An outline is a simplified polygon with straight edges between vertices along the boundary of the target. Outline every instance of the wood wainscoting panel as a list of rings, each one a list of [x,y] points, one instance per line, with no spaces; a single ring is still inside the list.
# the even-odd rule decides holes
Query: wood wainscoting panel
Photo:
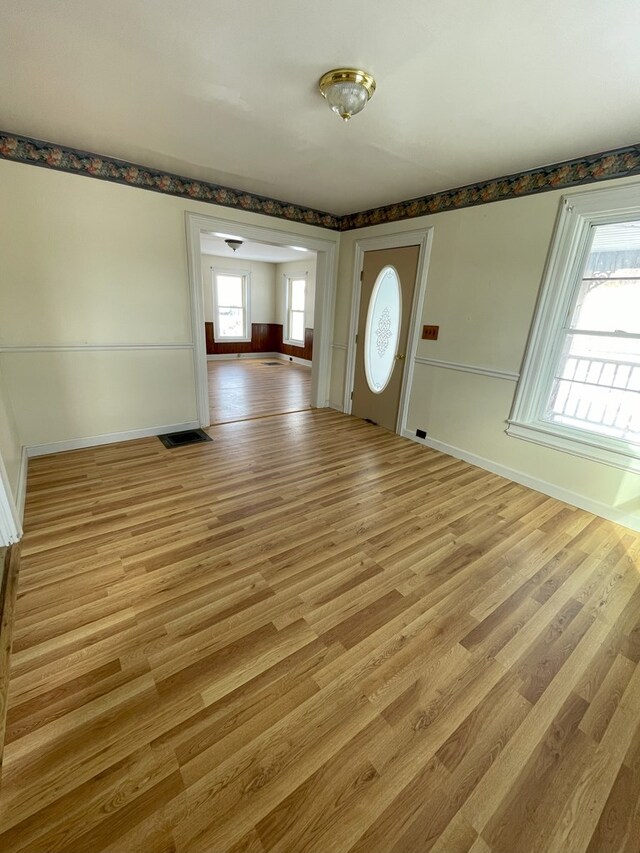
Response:
[[[329,410],[311,410],[286,416],[214,426],[211,442],[168,450],[152,438],[35,458],[30,463],[9,697],[4,775],[0,793],[0,849],[5,853],[510,853],[638,853],[640,817],[640,535],[363,421]]]
[[[313,329],[305,328],[305,340],[304,347],[293,346],[285,343],[280,338],[280,347],[278,351],[284,354],[300,358],[311,361],[313,357]]]
[[[287,345],[283,341],[283,324],[267,323],[252,323],[252,336],[250,342],[216,342],[213,322],[205,322],[206,351],[208,355],[261,353],[276,352],[305,359],[311,361],[313,354],[313,329],[305,329],[305,343],[303,347]]]

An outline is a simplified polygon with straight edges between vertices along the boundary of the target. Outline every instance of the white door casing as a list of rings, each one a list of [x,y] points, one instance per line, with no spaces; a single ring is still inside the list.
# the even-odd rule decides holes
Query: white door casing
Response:
[[[185,221],[187,245],[192,326],[197,417],[202,427],[210,426],[207,365],[205,339],[204,292],[201,271],[201,249],[200,236],[202,231],[215,231],[237,235],[243,239],[285,246],[294,245],[317,252],[314,335],[311,386],[311,406],[321,408],[328,406],[330,377],[331,343],[335,299],[337,256],[339,233],[332,239],[325,239],[254,225],[250,225],[206,215],[187,212]]]

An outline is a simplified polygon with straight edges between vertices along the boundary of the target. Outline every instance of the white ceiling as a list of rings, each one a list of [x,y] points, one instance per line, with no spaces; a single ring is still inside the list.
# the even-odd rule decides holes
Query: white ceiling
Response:
[[[342,214],[639,141],[640,137],[640,49],[640,4],[635,0],[405,0],[394,3],[368,0],[325,0],[321,4],[296,0],[109,0],[3,0],[0,33],[0,128],[11,131]],[[366,110],[346,125],[331,113],[315,87],[322,72],[344,64],[358,65],[374,74],[379,87]]]
[[[284,263],[294,261],[301,261],[311,258],[315,259],[316,253],[308,250],[299,251],[289,246],[276,246],[271,244],[248,241],[243,241],[242,245],[235,252],[226,245],[224,237],[217,234],[201,233],[201,250],[204,254],[239,260],[256,261],[275,263]],[[230,234],[226,237],[235,237],[242,238],[237,235]]]

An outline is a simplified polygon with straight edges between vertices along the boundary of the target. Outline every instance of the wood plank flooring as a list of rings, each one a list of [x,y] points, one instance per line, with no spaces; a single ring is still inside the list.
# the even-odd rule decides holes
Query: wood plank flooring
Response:
[[[324,410],[218,426],[210,430],[215,442],[167,450],[155,438],[34,459],[30,466],[0,804],[0,850],[36,853],[418,853],[637,853],[640,844],[640,535],[353,418]]]
[[[211,424],[218,424],[304,410],[310,408],[311,372],[310,367],[275,358],[243,359],[208,361],[209,393]]]

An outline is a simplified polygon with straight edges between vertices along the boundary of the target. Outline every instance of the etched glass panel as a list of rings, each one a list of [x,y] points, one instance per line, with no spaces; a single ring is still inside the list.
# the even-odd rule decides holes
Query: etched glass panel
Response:
[[[364,344],[366,380],[372,393],[381,393],[386,387],[392,375],[397,348],[401,317],[401,295],[400,284],[396,270],[390,266],[385,266],[380,272],[373,287],[367,315]]]

